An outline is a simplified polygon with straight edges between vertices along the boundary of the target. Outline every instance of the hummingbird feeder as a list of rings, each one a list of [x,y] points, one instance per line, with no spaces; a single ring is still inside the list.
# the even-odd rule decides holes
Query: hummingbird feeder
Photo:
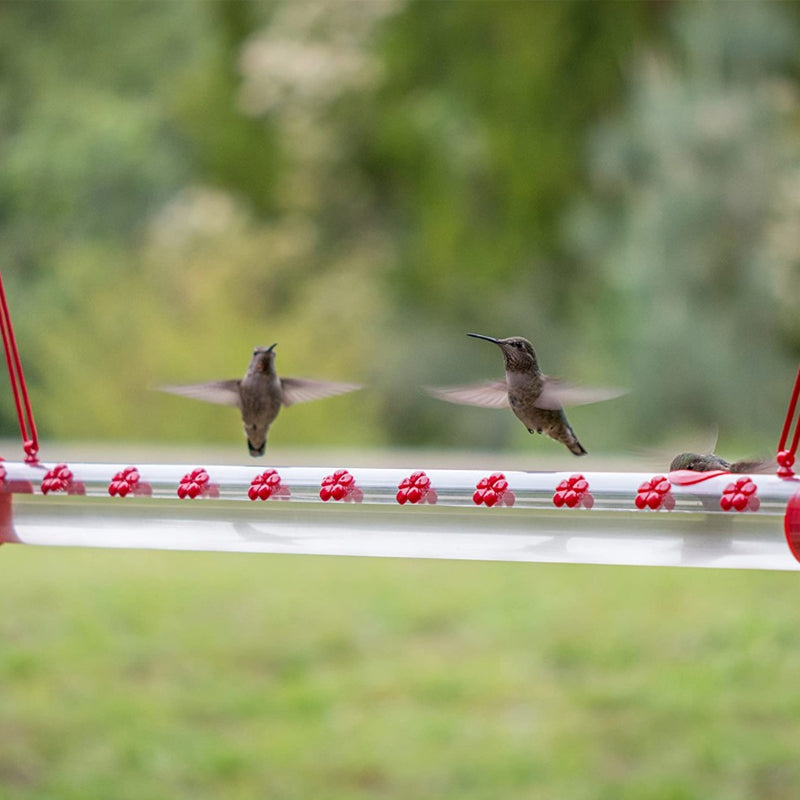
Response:
[[[485,470],[284,466],[267,469],[233,465],[48,463],[39,461],[39,441],[0,275],[0,325],[25,458],[0,463],[0,543],[77,546],[549,562],[800,570],[800,486],[793,470],[800,432],[795,420],[800,392],[799,370],[777,449],[776,474],[736,475],[720,470],[703,473],[679,470],[656,476],[633,472],[585,472],[581,474],[508,470],[487,475]]]

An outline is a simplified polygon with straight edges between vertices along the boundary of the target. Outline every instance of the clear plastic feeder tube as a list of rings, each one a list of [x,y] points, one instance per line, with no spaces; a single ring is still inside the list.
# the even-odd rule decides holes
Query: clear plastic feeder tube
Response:
[[[593,472],[583,473],[373,468],[163,465],[92,464],[46,465],[5,462],[1,496],[0,541],[34,544],[258,552],[644,565],[725,567],[793,570],[800,568],[782,530],[800,483],[770,475],[716,475],[690,485],[645,473]]]

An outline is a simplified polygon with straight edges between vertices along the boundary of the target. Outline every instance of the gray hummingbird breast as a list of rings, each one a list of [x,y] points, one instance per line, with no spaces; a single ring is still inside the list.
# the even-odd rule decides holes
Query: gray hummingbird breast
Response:
[[[269,417],[277,414],[281,404],[281,392],[278,380],[267,377],[258,377],[252,380],[242,382],[241,391],[242,410],[252,415]]]
[[[509,401],[512,406],[522,406],[530,402],[531,406],[541,393],[542,389],[542,381],[535,376],[526,373],[512,372],[507,372],[506,377],[506,381],[508,389]]]

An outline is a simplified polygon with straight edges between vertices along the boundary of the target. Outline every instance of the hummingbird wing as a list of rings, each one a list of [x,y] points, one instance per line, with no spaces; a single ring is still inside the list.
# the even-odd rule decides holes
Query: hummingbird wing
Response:
[[[157,387],[160,391],[213,403],[240,407],[240,379],[229,380],[188,385],[166,386]]]
[[[294,404],[342,394],[363,388],[361,384],[318,381],[307,379],[281,377],[280,381],[282,390],[282,404],[288,406]]]
[[[614,387],[584,387],[568,383],[559,379],[547,376],[542,376],[544,380],[543,389],[535,404],[539,408],[543,409],[556,410],[566,406],[571,406],[595,403],[615,398],[625,394],[626,390]]]
[[[500,380],[496,380],[472,385],[445,387],[423,387],[426,392],[435,398],[456,404],[471,405],[490,408],[505,408],[509,406],[507,382]]]

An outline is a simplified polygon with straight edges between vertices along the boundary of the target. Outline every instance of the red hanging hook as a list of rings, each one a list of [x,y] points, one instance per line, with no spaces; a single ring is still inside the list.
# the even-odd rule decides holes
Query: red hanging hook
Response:
[[[795,424],[795,430],[790,446],[786,450],[786,443],[795,417],[800,396],[800,367],[798,371],[777,450],[778,450],[776,459],[779,467],[777,473],[781,477],[791,479],[794,475],[793,466],[800,436],[800,424]]]
[[[37,433],[21,362],[12,326],[10,313],[2,280],[2,275],[0,271],[0,328],[9,374],[25,455],[25,461],[29,463],[37,463],[39,446]]]

